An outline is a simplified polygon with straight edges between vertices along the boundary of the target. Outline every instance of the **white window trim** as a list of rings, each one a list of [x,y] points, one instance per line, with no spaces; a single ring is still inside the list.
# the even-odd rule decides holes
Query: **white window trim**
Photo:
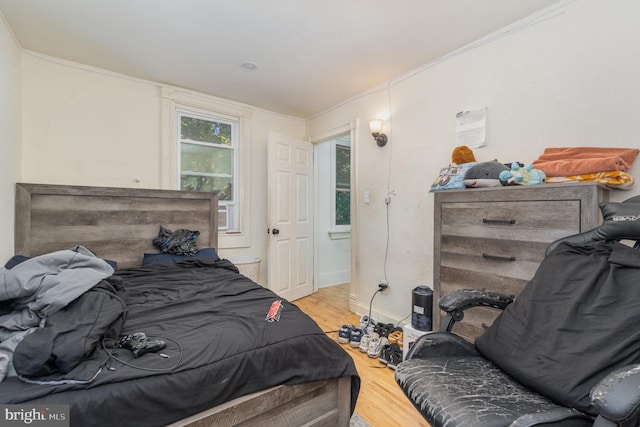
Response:
[[[238,204],[239,192],[239,187],[237,184],[237,173],[242,170],[239,166],[238,152],[239,142],[239,131],[240,119],[236,117],[232,117],[225,114],[216,114],[213,116],[211,112],[207,115],[200,109],[188,108],[182,105],[176,105],[176,123],[180,123],[180,117],[190,117],[210,121],[219,121],[224,122],[232,126],[232,146],[220,145],[217,147],[223,149],[228,149],[233,151],[233,168],[234,174],[233,197],[232,201],[223,201],[219,200],[219,206],[230,206],[232,210],[236,210],[236,206],[242,206]],[[207,147],[211,147],[210,143],[188,140],[183,140],[180,138],[181,130],[179,125],[176,125],[176,132],[175,137],[178,142],[176,151],[178,158],[177,164],[181,164],[181,145],[185,143]],[[228,228],[219,228],[219,234],[236,232],[240,229],[239,212],[233,222],[238,227]],[[175,177],[176,180],[175,187],[180,188],[181,176],[186,171],[179,170]],[[196,175],[203,175],[201,172]],[[212,177],[217,174],[211,174]],[[229,210],[226,215],[229,216]]]
[[[333,240],[337,240],[348,239],[352,236],[350,230],[348,231],[329,231],[328,234],[330,239]]]
[[[241,248],[250,247],[251,225],[249,213],[251,209],[250,190],[251,148],[252,111],[247,107],[213,97],[172,87],[162,87],[162,137],[161,184],[163,189],[179,190],[179,145],[176,140],[178,126],[177,119],[177,109],[199,112],[205,115],[225,117],[239,121],[238,130],[237,162],[238,166],[237,176],[238,196],[238,231],[230,232],[220,231],[218,237],[218,249]]]
[[[336,195],[335,197],[336,189],[336,146],[339,145],[351,147],[351,145],[337,143],[337,138],[331,141],[330,164],[331,162],[331,183],[330,187],[332,192],[331,199],[331,226],[329,232],[331,239],[347,238],[340,234],[347,234],[351,232],[351,225],[336,225]]]

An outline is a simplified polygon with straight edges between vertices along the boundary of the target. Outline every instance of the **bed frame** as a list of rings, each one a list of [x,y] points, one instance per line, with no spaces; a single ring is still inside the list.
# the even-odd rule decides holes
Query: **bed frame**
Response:
[[[80,244],[93,251],[98,256],[116,261],[119,268],[141,266],[143,253],[159,252],[152,244],[152,239],[157,236],[160,225],[171,230],[182,228],[201,231],[196,244],[200,247],[217,247],[217,197],[215,193],[192,192],[164,190],[17,183],[16,188],[15,211],[15,254],[33,256],[73,247]],[[351,378],[345,377],[298,385],[283,385],[239,398],[175,423],[171,426],[189,426],[193,427],[216,426],[280,425],[295,426],[348,426],[350,417]]]

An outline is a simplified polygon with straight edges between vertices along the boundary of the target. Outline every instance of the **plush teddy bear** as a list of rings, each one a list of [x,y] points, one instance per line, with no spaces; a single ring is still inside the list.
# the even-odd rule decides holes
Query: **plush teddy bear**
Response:
[[[502,182],[500,177],[503,172],[509,173],[509,168],[496,160],[492,161],[478,163],[466,171],[463,181],[466,187],[494,187],[503,185],[507,185],[506,182]]]
[[[452,163],[459,164],[463,164],[473,162],[477,162],[474,155],[473,151],[467,146],[458,146],[453,150],[452,155]]]
[[[500,173],[499,177],[501,181],[507,182],[509,184],[529,185],[542,184],[546,182],[546,176],[544,172],[538,169],[534,169],[532,164],[522,167],[517,163],[515,162],[511,164],[511,170],[507,170]]]

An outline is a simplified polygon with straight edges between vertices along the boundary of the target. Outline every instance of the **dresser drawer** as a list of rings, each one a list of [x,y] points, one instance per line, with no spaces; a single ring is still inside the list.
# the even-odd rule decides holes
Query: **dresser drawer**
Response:
[[[580,202],[576,200],[561,200],[555,201],[485,202],[467,202],[443,203],[441,209],[442,218],[441,231],[442,236],[446,235],[499,239],[515,239],[523,241],[532,241],[551,242],[557,239],[580,231]]]
[[[485,307],[474,307],[464,311],[464,318],[461,322],[457,322],[452,329],[453,332],[472,342],[477,337],[481,335],[493,322],[496,319],[502,310]]]
[[[471,253],[465,254],[442,251],[440,267],[440,295],[447,295],[457,290],[466,288],[483,289],[489,289],[503,293],[517,295],[534,275],[540,262],[543,258],[546,245],[540,245],[534,249],[528,250],[522,242],[511,252],[506,248],[504,252],[489,257],[481,253],[477,254]],[[482,307],[466,310],[464,321],[456,325],[454,331],[470,341],[482,333],[493,321],[499,314],[498,310]],[[440,324],[445,316],[444,312],[439,309],[433,313],[438,313],[439,318],[435,323]],[[503,242],[511,245],[515,242]]]
[[[607,192],[593,183],[576,185],[549,185],[442,191],[434,194],[434,328],[439,328],[444,315],[437,305],[439,298],[456,290],[466,288],[484,288],[509,294],[517,295],[535,274],[549,243],[566,236],[583,232],[596,226],[599,221],[598,203],[607,200]],[[484,307],[477,307],[466,311],[464,320],[454,326],[454,331],[471,341],[491,325],[499,311]]]

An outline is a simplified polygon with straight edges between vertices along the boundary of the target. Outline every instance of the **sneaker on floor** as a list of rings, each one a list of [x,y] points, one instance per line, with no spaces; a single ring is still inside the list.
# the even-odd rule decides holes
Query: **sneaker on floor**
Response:
[[[351,330],[349,343],[351,347],[356,348],[360,346],[361,341],[364,334],[363,330],[359,328],[355,328]]]
[[[402,349],[396,344],[391,344],[389,349],[388,360],[387,366],[390,368],[395,370],[398,364],[402,362],[403,356]]]
[[[383,345],[379,356],[378,359],[380,362],[386,365],[388,364],[390,360],[390,356],[391,344],[386,343],[388,344]]]
[[[375,325],[375,320],[371,318],[367,315],[363,315],[360,319],[360,328],[367,334],[371,334]]]
[[[375,336],[370,339],[369,346],[367,354],[370,358],[379,358],[382,348],[382,347],[388,343],[387,339],[384,337]]]
[[[398,344],[403,341],[403,332],[400,330],[393,330],[393,331],[389,333],[388,337],[389,343],[394,344]]]
[[[350,338],[351,332],[355,327],[354,325],[343,325],[338,332],[338,342],[343,343],[341,344],[346,344],[350,342]]]
[[[377,338],[379,339],[378,334],[377,334],[373,332],[371,333],[365,333],[362,338],[359,347],[358,347],[361,352],[366,353],[368,352],[369,346],[372,339]]]
[[[394,330],[394,325],[389,323],[385,324],[379,322],[374,326],[374,331],[378,333],[381,337],[388,337],[389,333],[393,330]]]

